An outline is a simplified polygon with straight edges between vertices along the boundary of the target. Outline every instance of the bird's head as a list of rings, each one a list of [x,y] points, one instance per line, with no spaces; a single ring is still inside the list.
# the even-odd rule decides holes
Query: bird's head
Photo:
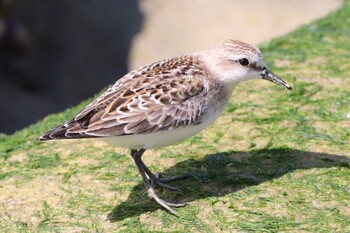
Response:
[[[251,79],[260,78],[267,80],[291,90],[291,86],[272,72],[264,65],[261,52],[257,47],[238,40],[226,40],[212,48],[198,53],[199,57],[207,64],[210,71],[217,77],[230,84],[235,85],[240,82]]]

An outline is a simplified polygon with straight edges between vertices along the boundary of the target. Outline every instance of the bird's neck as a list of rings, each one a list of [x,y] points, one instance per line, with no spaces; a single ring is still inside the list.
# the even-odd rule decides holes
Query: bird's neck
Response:
[[[204,50],[192,55],[194,56],[204,64],[203,68],[204,67],[210,74],[210,75],[216,79],[222,81],[228,92],[232,92],[233,88],[239,83],[242,81],[245,81],[245,79],[242,79],[242,75],[240,70],[230,69],[222,69],[221,64],[220,63],[222,59],[221,59],[214,53],[210,50]]]

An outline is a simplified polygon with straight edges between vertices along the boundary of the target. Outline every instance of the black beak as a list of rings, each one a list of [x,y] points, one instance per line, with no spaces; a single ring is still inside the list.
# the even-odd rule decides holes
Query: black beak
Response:
[[[289,90],[292,90],[292,87],[287,83],[265,67],[263,67],[263,69],[260,75],[261,75],[262,79],[267,80],[284,87]]]

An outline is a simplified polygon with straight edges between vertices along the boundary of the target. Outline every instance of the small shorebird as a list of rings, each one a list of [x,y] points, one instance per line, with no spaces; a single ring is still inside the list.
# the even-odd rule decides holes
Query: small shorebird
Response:
[[[288,84],[266,68],[263,62],[261,52],[254,46],[238,40],[226,40],[210,49],[153,63],[132,71],[121,78],[103,94],[88,105],[79,113],[75,117],[47,132],[37,139],[43,141],[62,139],[100,138],[115,146],[130,148],[132,157],[141,175],[149,197],[173,214],[177,213],[170,207],[180,207],[186,204],[176,204],[167,202],[159,198],[151,185],[156,184],[162,187],[175,190],[179,189],[164,182],[185,177],[181,176],[163,180],[154,175],[143,162],[141,158],[146,149],[162,147],[172,144],[192,136],[201,131],[213,123],[224,109],[230,98],[233,89],[239,82],[256,78],[261,78],[283,86],[288,89],[292,89]]]

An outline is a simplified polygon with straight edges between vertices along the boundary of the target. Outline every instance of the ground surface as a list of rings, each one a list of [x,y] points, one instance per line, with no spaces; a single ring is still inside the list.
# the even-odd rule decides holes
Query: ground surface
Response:
[[[262,80],[252,80],[237,87],[228,108],[215,124],[200,134],[176,145],[162,149],[145,152],[145,161],[152,170],[160,171],[165,176],[188,172],[194,175],[192,179],[174,183],[183,189],[182,193],[159,189],[158,193],[162,198],[176,202],[189,202],[188,206],[177,210],[180,218],[172,216],[147,199],[140,177],[126,150],[109,147],[98,141],[66,141],[47,143],[38,143],[33,140],[43,132],[64,121],[78,112],[88,101],[64,112],[49,116],[42,121],[10,136],[0,135],[0,228],[6,232],[110,232],[114,231],[125,232],[214,232],[350,232],[350,94],[350,56],[350,1],[345,1],[344,6],[334,13],[309,25],[300,28],[284,37],[275,39],[260,46],[268,66],[291,84],[294,89],[290,92]]]

